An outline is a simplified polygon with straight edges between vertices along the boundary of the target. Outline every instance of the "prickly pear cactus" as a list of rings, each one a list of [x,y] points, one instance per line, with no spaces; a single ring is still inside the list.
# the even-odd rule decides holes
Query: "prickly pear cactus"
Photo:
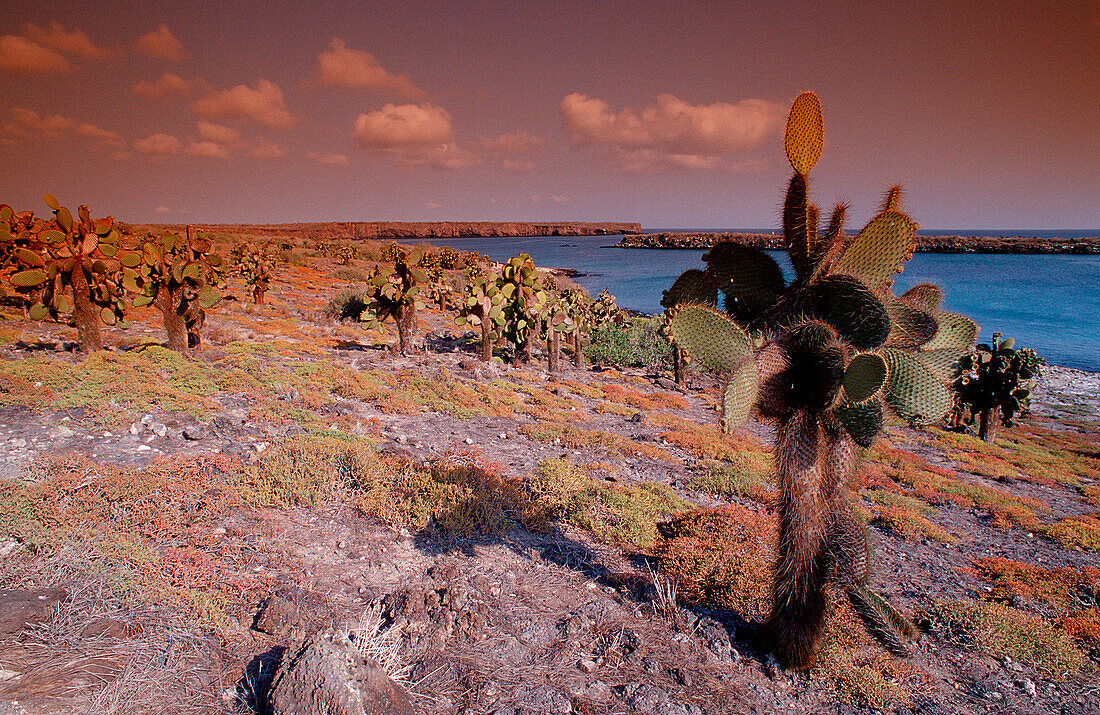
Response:
[[[367,307],[360,316],[360,320],[369,328],[379,328],[385,320],[392,319],[397,326],[400,353],[407,356],[411,343],[412,334],[416,328],[416,310],[425,308],[420,299],[421,287],[427,280],[427,275],[422,269],[416,268],[417,258],[399,250],[392,269],[380,266],[373,271],[368,281],[370,292]]]
[[[138,294],[134,301],[136,307],[152,305],[161,312],[168,339],[167,348],[183,353],[201,344],[200,330],[205,320],[205,311],[218,303],[223,296],[218,289],[229,266],[201,231],[193,234],[189,225],[184,236],[169,232],[147,239],[138,250],[120,253],[118,257],[123,267],[122,284],[130,291]]]
[[[476,327],[481,330],[480,351],[481,360],[488,362],[492,360],[492,342],[500,333],[505,323],[503,303],[504,297],[496,280],[483,277],[467,282],[465,293],[459,314],[455,319],[456,325]]]
[[[707,269],[686,271],[664,294],[672,343],[705,369],[723,375],[723,426],[729,430],[757,414],[776,421],[776,468],[780,489],[780,553],[773,593],[773,611],[768,630],[775,653],[786,666],[803,667],[811,662],[824,618],[826,577],[841,585],[871,630],[896,652],[905,652],[904,638],[913,634],[910,623],[868,587],[869,573],[864,528],[848,506],[847,488],[860,447],[869,447],[881,429],[886,408],[918,427],[939,421],[951,407],[950,368],[972,345],[978,327],[965,317],[940,311],[940,289],[925,284],[896,297],[890,294],[891,278],[910,256],[916,224],[900,209],[900,188],[890,188],[879,211],[854,238],[843,233],[847,205],[837,205],[825,227],[819,224],[819,209],[808,201],[807,175],[819,159],[824,143],[824,121],[819,99],[809,91],[794,100],[783,143],[793,171],[783,208],[783,236],[796,277],[787,285],[779,266],[766,253],[740,245],[719,244],[703,257]],[[833,565],[827,574],[820,565],[827,562]]]
[[[544,290],[536,268],[529,254],[520,254],[503,265],[498,283],[504,300],[504,310],[505,322],[503,334],[514,346],[516,361],[522,364],[530,360],[530,340],[539,332],[539,315],[550,294]]]
[[[244,244],[233,247],[230,257],[239,273],[249,287],[254,303],[263,304],[265,295],[273,278],[274,261],[270,256],[266,246],[261,247],[253,244]]]
[[[0,243],[7,246],[7,258],[19,268],[8,279],[16,291],[34,299],[28,310],[31,318],[38,320],[50,317],[56,320],[63,314],[71,313],[77,328],[80,350],[87,352],[103,349],[99,323],[127,327],[125,292],[121,284],[121,264],[116,258],[120,236],[112,218],[92,219],[87,205],[80,206],[76,218],[49,193],[43,198],[55,215],[51,222],[35,220],[32,212],[14,213],[8,206],[0,207],[0,218],[7,215],[0,230]]]
[[[995,441],[998,413],[1003,427],[1013,427],[1016,415],[1028,412],[1030,397],[1040,378],[1045,360],[1029,348],[1016,349],[1014,338],[1002,339],[1000,333],[993,333],[991,344],[981,344],[960,359],[955,367],[955,379],[953,383],[957,408],[967,415],[967,422],[972,425],[977,421],[979,425],[979,437],[988,442]]]
[[[567,338],[579,332],[580,326],[575,316],[571,303],[563,297],[551,294],[539,313],[544,326],[547,344],[548,366],[549,373],[560,372],[561,342],[563,337]]]

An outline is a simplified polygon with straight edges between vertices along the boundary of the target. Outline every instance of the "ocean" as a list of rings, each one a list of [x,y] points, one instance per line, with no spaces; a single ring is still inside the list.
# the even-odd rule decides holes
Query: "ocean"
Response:
[[[899,294],[916,283],[933,282],[944,290],[943,309],[968,315],[980,325],[979,342],[986,342],[994,331],[1016,339],[1017,347],[1032,347],[1051,364],[1100,373],[1100,256],[1070,255],[951,254],[916,253],[895,281],[895,292]],[[618,236],[578,237],[460,238],[405,241],[475,251],[501,262],[520,253],[529,253],[539,267],[571,268],[582,274],[573,279],[593,294],[605,288],[615,295],[619,306],[647,313],[659,313],[661,293],[686,269],[703,267],[701,250],[623,249],[610,248]],[[1080,237],[1098,235],[1099,231],[920,231],[932,235]],[[770,252],[790,276],[790,269],[784,251]],[[771,232],[759,229],[727,229],[739,232]]]

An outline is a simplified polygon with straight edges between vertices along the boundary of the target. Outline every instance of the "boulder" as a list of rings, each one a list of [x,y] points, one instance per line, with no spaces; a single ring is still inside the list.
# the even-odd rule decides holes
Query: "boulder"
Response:
[[[17,634],[28,626],[45,621],[55,607],[70,596],[66,590],[58,588],[45,588],[32,590],[0,590],[0,637]]]
[[[332,715],[415,715],[416,711],[406,691],[386,674],[377,664],[363,656],[353,640],[344,632],[327,629],[317,634],[292,658],[280,664],[269,691],[268,702],[272,715],[313,715],[317,713]]]

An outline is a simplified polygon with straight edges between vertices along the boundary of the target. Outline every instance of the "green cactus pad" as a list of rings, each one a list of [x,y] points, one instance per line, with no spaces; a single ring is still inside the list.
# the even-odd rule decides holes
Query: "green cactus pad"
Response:
[[[922,346],[923,350],[928,351],[950,348],[969,348],[975,341],[979,328],[972,320],[964,316],[951,313],[941,312],[936,314],[938,329],[934,337]]]
[[[942,299],[942,291],[937,285],[928,283],[924,283],[915,285],[900,296],[900,300],[915,307],[934,313],[939,312]]]
[[[810,290],[812,304],[798,307],[808,313],[819,317],[834,327],[843,339],[856,348],[862,350],[880,346],[885,342],[890,332],[890,317],[884,305],[874,293],[858,279],[847,275],[834,275],[821,278]]]
[[[46,271],[35,268],[36,269],[25,270],[12,274],[9,280],[13,286],[20,288],[28,288],[38,286],[47,281],[47,275]]]
[[[892,323],[888,344],[892,347],[903,348],[915,348],[926,344],[934,337],[938,330],[938,324],[933,314],[896,299],[887,299],[886,304]]]
[[[900,270],[902,264],[911,254],[916,224],[905,214],[895,211],[886,211],[875,216],[865,228],[858,234],[832,269],[832,273],[852,275],[860,279],[875,291]]]
[[[845,427],[857,445],[866,448],[870,447],[882,428],[884,417],[882,404],[878,398],[873,398],[865,402],[859,403],[844,402],[836,409],[836,416]]]
[[[703,271],[696,269],[690,269],[679,276],[670,288],[664,292],[661,302],[662,307],[670,308],[679,304],[699,304],[714,307],[717,303],[717,290],[714,279]]]
[[[72,229],[73,223],[73,219],[70,212],[66,208],[62,207],[56,213],[56,220],[61,229],[67,233]]]
[[[804,175],[810,171],[819,159],[822,152],[824,133],[823,115],[819,99],[814,92],[804,92],[796,98],[790,110],[785,131],[784,146],[788,160],[796,173]]]
[[[58,211],[61,207],[59,202],[57,198],[53,195],[47,192],[43,197],[45,202],[50,209],[54,211]]]
[[[861,403],[878,393],[886,382],[888,375],[886,361],[880,356],[873,353],[862,353],[853,357],[849,363],[844,375],[843,384],[846,401],[852,403]]]
[[[758,370],[754,360],[749,359],[744,361],[742,365],[732,374],[723,395],[723,407],[722,426],[726,431],[730,431],[746,423],[750,418],[758,397],[759,379]]]
[[[114,325],[117,321],[117,316],[113,309],[109,307],[105,307],[100,309],[100,317],[102,322],[107,325]]]
[[[12,255],[18,260],[24,264],[31,267],[41,267],[45,266],[45,261],[39,253],[28,249],[19,247],[12,251]]]
[[[49,309],[43,303],[36,303],[29,308],[29,317],[33,320],[45,320],[49,315]]]
[[[731,242],[722,242],[714,246],[702,259],[708,264],[708,273],[713,276],[718,288],[726,297],[726,311],[739,322],[746,325],[755,321],[773,304],[785,286],[782,270],[770,256],[756,249]]]
[[[944,380],[950,380],[954,374],[954,367],[961,357],[966,354],[966,348],[943,348],[934,350],[923,350],[915,354],[918,359]]]
[[[734,373],[753,353],[753,344],[747,333],[727,316],[713,309],[699,305],[687,304],[676,309],[669,321],[669,329],[672,340],[707,371]]]
[[[888,406],[900,417],[914,426],[922,426],[938,421],[953,407],[953,396],[945,382],[930,368],[913,355],[893,348],[887,348],[882,351],[890,372],[885,395]]]
[[[810,257],[813,241],[811,236],[816,230],[816,226],[810,226],[810,212],[807,203],[807,184],[805,175],[795,173],[791,179],[784,203],[782,217],[784,244],[798,278],[805,278],[813,269]]]

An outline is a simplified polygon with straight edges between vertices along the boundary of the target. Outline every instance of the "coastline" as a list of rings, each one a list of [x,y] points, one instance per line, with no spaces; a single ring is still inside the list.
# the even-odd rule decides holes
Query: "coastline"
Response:
[[[504,222],[490,221],[480,222],[443,221],[439,222],[322,222],[275,224],[192,224],[195,228],[249,233],[266,236],[297,237],[309,240],[340,239],[409,239],[499,237],[537,237],[628,235],[640,233],[641,225],[635,222]],[[165,225],[166,230],[179,230],[183,226]]]
[[[913,251],[919,252],[954,254],[1047,254],[1100,255],[1100,237],[1068,238],[1010,237],[923,236],[917,235]],[[662,232],[647,234],[627,235],[611,248],[676,249],[706,249],[719,242],[730,241],[763,250],[784,250],[782,235],[754,233],[709,232]]]

